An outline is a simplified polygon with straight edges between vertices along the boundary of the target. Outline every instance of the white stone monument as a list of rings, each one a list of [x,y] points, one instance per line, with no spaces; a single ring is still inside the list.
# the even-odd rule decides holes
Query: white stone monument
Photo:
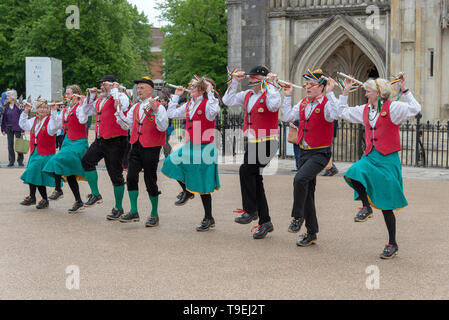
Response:
[[[26,57],[26,97],[31,96],[31,101],[34,103],[36,99],[40,96],[50,101],[60,100],[62,97],[63,82],[62,81],[62,61],[54,58],[46,57]]]

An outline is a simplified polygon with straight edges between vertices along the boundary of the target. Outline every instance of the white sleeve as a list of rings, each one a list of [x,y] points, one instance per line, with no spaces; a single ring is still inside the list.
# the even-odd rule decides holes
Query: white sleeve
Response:
[[[125,112],[129,109],[130,105],[130,101],[126,94],[122,93],[119,94],[119,98],[121,105],[121,109],[124,113]]]
[[[217,116],[220,111],[220,108],[218,99],[215,97],[213,92],[210,92],[208,95],[208,100],[205,108],[206,118],[210,121],[214,121],[216,116]]]
[[[181,107],[177,108],[178,103],[179,99],[179,96],[173,94],[168,104],[167,114],[168,118],[173,119],[183,119],[185,118],[186,104],[185,102]]]
[[[52,126],[58,130],[62,129],[63,125],[62,111],[59,115],[56,110],[52,110],[50,115],[50,119],[49,123],[52,123]]]
[[[325,118],[327,122],[333,122],[333,121],[338,119],[339,115],[339,101],[335,96],[333,92],[331,92],[326,95],[327,99],[328,97],[328,101],[326,104],[324,108],[324,112]]]
[[[88,119],[88,115],[85,113],[85,109],[80,106],[79,106],[76,111],[76,115],[80,124],[84,124],[87,123]]]
[[[271,112],[275,112],[279,110],[281,106],[281,96],[279,90],[273,86],[269,84],[268,85],[268,89],[266,93],[267,100],[266,103],[267,107]]]
[[[282,107],[282,121],[287,122],[293,122],[299,119],[299,108],[301,100],[297,105],[296,104],[293,108],[291,105],[292,101],[292,97],[290,96],[284,96],[284,101]]]
[[[223,103],[228,106],[230,107],[234,106],[238,106],[242,107],[244,106],[244,102],[245,96],[247,91],[245,91],[237,93],[237,88],[239,83],[237,81],[233,80],[230,84],[224,96],[223,97]]]
[[[30,131],[32,128],[34,121],[35,117],[28,119],[28,114],[27,114],[24,112],[22,112],[19,119],[19,125],[22,130],[26,131]]]
[[[362,124],[364,123],[363,116],[365,105],[362,105],[354,107],[350,107],[347,105],[348,97],[349,96],[340,95],[339,100],[339,104],[338,117],[342,119],[346,120],[352,123],[358,123]]]
[[[93,115],[95,115],[95,104],[97,103],[98,99],[94,99],[94,96],[90,94],[89,99],[91,101],[88,101],[88,99],[85,99],[83,105],[78,108],[78,109],[82,109],[82,111],[79,111],[84,113],[86,117]]]
[[[47,126],[47,131],[50,136],[53,136],[57,134],[57,133],[60,129],[54,121],[52,121],[52,117],[50,115],[50,119]]]
[[[410,117],[416,116],[421,110],[421,106],[415,99],[410,91],[408,94],[404,95],[406,102],[402,102],[398,101],[392,102],[390,109],[390,116],[393,123],[397,125],[403,121]]]
[[[119,111],[121,112],[115,112],[116,119],[117,125],[118,123],[123,130],[128,130],[132,129],[133,123],[133,115],[134,109],[136,106],[135,104],[129,111],[126,116],[124,114],[122,110]]]
[[[156,124],[158,131],[162,132],[167,130],[169,121],[168,119],[167,112],[164,106],[163,105],[159,105],[158,112],[156,116]]]

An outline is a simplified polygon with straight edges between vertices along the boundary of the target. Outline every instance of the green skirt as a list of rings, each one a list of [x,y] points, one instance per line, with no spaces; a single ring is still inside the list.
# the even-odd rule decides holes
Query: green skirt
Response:
[[[55,180],[54,176],[50,174],[42,171],[43,169],[48,162],[55,154],[50,155],[42,156],[37,152],[37,148],[36,147],[29,159],[26,170],[22,175],[21,178],[24,184],[32,184],[38,186],[55,187]]]
[[[165,159],[161,172],[168,177],[185,183],[186,189],[190,192],[200,194],[205,194],[210,193],[220,188],[218,169],[218,152],[215,143],[211,143],[196,145],[189,141],[180,148],[172,153]]]
[[[353,188],[351,180],[359,181],[365,187],[369,201],[373,207],[382,210],[391,210],[400,209],[408,205],[408,203],[404,195],[403,188],[402,172],[398,151],[387,155],[383,155],[373,148],[371,152],[367,156],[363,155],[361,159],[351,166],[344,175],[346,182]],[[354,200],[360,200],[358,193],[354,190]]]
[[[61,147],[61,149],[46,165],[43,170],[46,173],[59,175],[67,177],[74,175],[84,178],[85,176],[81,161],[89,146],[86,138],[76,140],[72,141],[66,136]]]

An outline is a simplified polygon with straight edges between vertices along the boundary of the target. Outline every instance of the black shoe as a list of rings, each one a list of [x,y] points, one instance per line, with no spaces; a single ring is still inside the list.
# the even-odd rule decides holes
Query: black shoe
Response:
[[[189,199],[193,199],[195,196],[195,195],[187,191],[186,192],[182,192],[182,194],[180,198],[174,203],[177,206],[181,206],[185,204],[186,204]]]
[[[84,206],[83,202],[81,202],[75,201],[72,207],[73,208],[68,209],[68,213],[72,214],[77,212],[83,209],[84,207]]]
[[[182,196],[184,192],[182,190],[177,196],[178,201],[180,199],[181,199]]]
[[[362,207],[356,215],[354,219],[355,222],[364,222],[366,221],[373,216],[373,212],[371,207]]]
[[[317,238],[316,234],[310,234],[306,233],[301,236],[300,237],[297,242],[297,246],[301,246],[306,247],[304,246],[309,246],[316,243]]]
[[[159,225],[159,217],[157,216],[153,217],[155,216],[150,216],[145,224],[145,227],[155,227]]]
[[[395,256],[397,255],[398,251],[398,246],[396,245],[386,245],[383,251],[380,256],[381,259],[391,259]]]
[[[23,163],[19,163],[18,166],[20,167],[24,167],[24,164]]]
[[[139,214],[137,213],[132,213],[130,212],[125,215],[122,215],[119,220],[119,221],[123,223],[134,222],[138,222],[140,221]]]
[[[49,205],[49,201],[44,199],[43,199],[36,205],[36,209],[43,209],[48,207]]]
[[[9,167],[13,167],[14,165],[14,163],[10,163],[6,166]]]
[[[49,197],[50,200],[56,200],[61,199],[63,198],[63,194],[62,190],[60,191],[54,190],[50,196]]]
[[[248,213],[241,209],[237,209],[239,210],[235,210],[234,213],[242,213],[242,215],[238,217],[235,218],[235,222],[241,224],[248,224],[252,222],[253,220],[257,220],[258,219],[258,215],[257,212],[252,214]]]
[[[207,231],[211,228],[215,227],[215,223],[214,218],[206,219],[206,218],[201,221],[201,224],[196,227],[196,231],[202,232],[203,231]]]
[[[88,200],[89,201],[85,202],[84,206],[89,207],[94,205],[95,204],[101,204],[103,202],[102,197],[101,195],[96,196],[92,194],[89,194],[88,196]]]
[[[291,222],[290,226],[288,228],[288,232],[295,233],[299,232],[300,229],[304,221],[304,218],[294,218]]]
[[[273,225],[271,222],[267,222],[257,227],[257,231],[253,234],[253,238],[256,239],[261,239],[265,238],[268,233],[273,231],[274,229]]]
[[[19,204],[26,206],[28,206],[36,204],[36,198],[32,198],[29,196],[28,196]]]
[[[109,220],[119,220],[120,218],[124,213],[123,209],[121,210],[114,208],[110,211],[112,212],[106,217],[108,221]]]
[[[333,165],[330,169],[325,171],[325,172],[320,175],[322,176],[333,176],[339,172],[335,165]]]

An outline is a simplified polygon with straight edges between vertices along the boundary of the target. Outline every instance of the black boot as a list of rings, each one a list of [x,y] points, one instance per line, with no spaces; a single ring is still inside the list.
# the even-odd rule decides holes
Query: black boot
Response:
[[[364,222],[366,221],[373,216],[373,212],[371,207],[362,207],[356,215],[354,219],[355,222]]]
[[[301,246],[306,247],[304,246],[309,246],[316,243],[317,237],[315,233],[313,234],[305,233],[299,238],[297,242],[297,246]]]
[[[106,217],[108,221],[109,220],[119,220],[119,218],[125,213],[123,212],[125,211],[114,208],[110,211],[112,212]]]
[[[75,201],[72,207],[73,208],[68,209],[68,213],[72,214],[77,212],[83,209],[84,207],[84,206],[83,202]]]
[[[253,234],[253,238],[256,239],[261,239],[265,238],[268,233],[273,231],[274,229],[273,224],[270,222],[266,222],[265,224],[259,225],[257,231]]]
[[[245,212],[240,216],[235,218],[235,222],[241,224],[248,224],[254,220],[257,220],[258,218],[258,216],[257,212],[253,213],[249,213]]]
[[[182,192],[182,194],[180,198],[174,203],[177,206],[181,206],[185,204],[186,204],[189,199],[193,199],[195,195],[187,191],[184,192]]]
[[[201,223],[201,224],[196,227],[196,230],[200,232],[204,231],[208,231],[211,228],[215,227],[215,223],[214,218],[204,218]]]
[[[125,215],[122,215],[119,220],[119,221],[123,223],[134,222],[138,222],[140,221],[139,214],[137,213],[132,213],[130,212]]]
[[[26,206],[28,206],[36,204],[36,198],[33,198],[29,196],[28,196],[19,204]]]
[[[391,259],[395,257],[397,255],[398,251],[398,246],[396,245],[386,245],[383,251],[380,256],[381,259]]]

